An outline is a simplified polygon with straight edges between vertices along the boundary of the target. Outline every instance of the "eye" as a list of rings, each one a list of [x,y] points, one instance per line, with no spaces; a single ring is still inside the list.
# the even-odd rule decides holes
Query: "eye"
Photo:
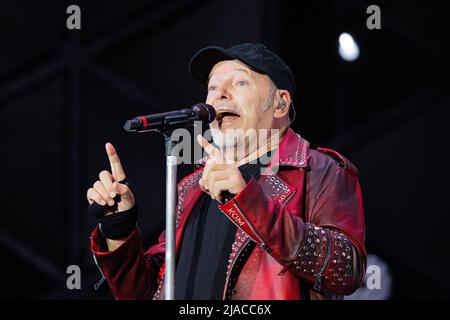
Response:
[[[216,90],[217,86],[212,85],[208,87],[208,91],[212,91]]]
[[[244,86],[248,85],[248,82],[244,80],[240,80],[237,82],[237,86]]]

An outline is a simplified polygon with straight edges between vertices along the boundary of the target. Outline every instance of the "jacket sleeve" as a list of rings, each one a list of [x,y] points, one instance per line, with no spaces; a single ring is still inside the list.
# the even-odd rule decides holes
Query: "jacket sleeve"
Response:
[[[336,294],[345,295],[350,294],[358,288],[363,278],[365,266],[364,231],[363,210],[360,187],[357,174],[348,168],[335,164],[328,169],[324,179],[318,179],[315,183],[320,183],[320,190],[306,214],[310,218],[308,224],[299,217],[292,214],[286,206],[277,200],[265,195],[262,188],[256,180],[252,179],[241,192],[228,202],[220,207],[231,219],[282,265],[286,267],[279,274],[288,271],[305,280],[314,286],[315,291],[322,293],[328,291]]]
[[[155,293],[160,275],[160,270],[164,261],[164,244],[160,243],[152,247],[145,254],[143,250],[142,241],[138,227],[131,234],[122,245],[113,252],[101,250],[101,243],[104,239],[98,227],[93,232],[91,238],[91,250],[94,256],[96,263],[100,269],[103,276],[106,280],[113,294],[116,299],[151,299]]]

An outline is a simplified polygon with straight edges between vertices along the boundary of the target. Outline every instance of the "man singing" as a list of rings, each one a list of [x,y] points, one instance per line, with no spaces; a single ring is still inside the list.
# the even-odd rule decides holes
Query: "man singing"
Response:
[[[211,124],[213,143],[200,136],[196,139],[208,155],[197,162],[195,171],[178,183],[175,291],[175,299],[329,299],[353,293],[360,285],[365,272],[366,254],[364,243],[365,232],[362,199],[357,169],[351,162],[334,150],[324,148],[310,149],[308,142],[290,128],[295,82],[292,72],[282,59],[261,44],[245,43],[228,48],[208,47],[197,52],[189,63],[189,75],[208,88],[206,102],[215,108],[217,117]],[[116,299],[163,299],[165,239],[164,232],[157,243],[145,252],[136,222],[137,211],[133,194],[125,180],[126,176],[114,147],[108,143],[106,149],[111,165],[111,172],[101,171],[99,178],[87,192],[90,209],[97,203],[103,211],[95,214],[99,223],[92,235],[91,247],[96,261]],[[269,139],[260,139],[245,133],[252,130],[263,133]]]

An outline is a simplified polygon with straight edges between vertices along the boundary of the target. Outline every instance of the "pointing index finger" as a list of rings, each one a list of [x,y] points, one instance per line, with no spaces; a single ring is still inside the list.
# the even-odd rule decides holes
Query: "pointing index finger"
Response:
[[[198,134],[197,139],[198,142],[211,158],[213,158],[217,160],[223,160],[223,157],[220,151],[220,150],[210,143],[203,137],[200,134],[199,136]]]
[[[111,143],[106,143],[105,147],[109,160],[111,168],[112,174],[116,181],[120,181],[124,179],[125,179],[126,176],[123,169],[121,164],[120,159],[114,147]]]

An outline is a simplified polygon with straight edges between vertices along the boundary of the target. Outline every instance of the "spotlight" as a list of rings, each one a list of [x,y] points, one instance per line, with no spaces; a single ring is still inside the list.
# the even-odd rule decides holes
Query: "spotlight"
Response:
[[[359,56],[359,48],[357,44],[351,35],[347,33],[342,33],[339,37],[339,48],[338,50],[339,54],[343,60],[348,61],[352,61],[356,60]]]

